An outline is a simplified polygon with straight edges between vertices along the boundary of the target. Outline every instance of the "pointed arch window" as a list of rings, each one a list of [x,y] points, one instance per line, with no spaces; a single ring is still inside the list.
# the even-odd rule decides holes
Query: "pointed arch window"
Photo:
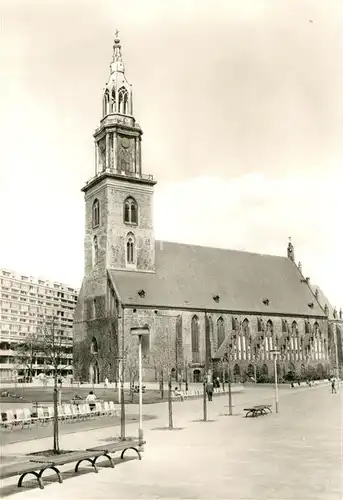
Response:
[[[108,114],[109,100],[109,93],[107,89],[104,94],[103,101],[103,116],[106,116]]]
[[[298,331],[298,329],[297,322],[295,321],[293,321],[292,326],[292,332],[291,332],[293,336],[297,335]]]
[[[270,320],[268,320],[267,323],[267,333],[270,335],[274,334],[273,333],[273,322]]]
[[[192,361],[195,362],[200,362],[199,351],[199,320],[197,316],[193,316],[191,324],[191,337],[192,357]]]
[[[98,227],[100,223],[100,206],[98,198],[93,201],[92,210],[92,224],[93,228]]]
[[[309,321],[305,321],[305,334],[309,334],[310,332],[310,325]]]
[[[246,317],[246,320],[245,318],[242,324],[243,333],[244,335],[248,335],[250,331],[249,322],[249,321]]]
[[[313,332],[315,337],[318,337],[316,336],[320,333],[319,326],[318,322],[315,322],[313,328]]]
[[[128,233],[126,243],[126,260],[128,264],[134,264],[135,260],[135,245],[134,236],[132,232]]]
[[[283,319],[282,320],[282,333],[287,333],[288,331],[288,325],[287,320]]]
[[[225,330],[224,321],[222,317],[219,317],[217,321],[217,346],[218,348],[221,346],[225,339]]]
[[[116,111],[116,97],[115,90],[113,87],[111,95],[111,102],[112,112],[115,113]]]
[[[93,241],[93,265],[96,265],[98,262],[99,254],[98,241],[97,236],[94,236]]]
[[[126,88],[125,87],[121,87],[118,92],[118,104],[119,110],[118,108],[119,113],[124,114],[128,114],[128,92]]]
[[[136,201],[133,197],[127,197],[124,203],[124,221],[126,224],[130,224],[137,225],[138,223],[138,205]]]
[[[91,354],[95,355],[98,354],[98,346],[97,341],[95,337],[93,337],[91,343],[91,345],[90,350]]]

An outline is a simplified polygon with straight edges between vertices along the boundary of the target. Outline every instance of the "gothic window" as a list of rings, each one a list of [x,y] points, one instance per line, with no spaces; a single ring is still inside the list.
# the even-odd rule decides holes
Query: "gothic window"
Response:
[[[318,335],[319,331],[319,325],[316,321],[314,324],[313,331],[314,329],[314,336],[316,337]]]
[[[293,321],[292,326],[292,335],[294,336],[298,333],[298,329],[296,321]]]
[[[243,334],[247,336],[249,334],[250,330],[249,325],[249,321],[248,319],[244,319],[243,324],[242,322]]]
[[[104,94],[103,103],[103,116],[106,116],[108,113],[109,95],[109,93],[107,89]]]
[[[124,222],[127,224],[132,224],[137,225],[138,223],[138,206],[136,201],[131,197],[129,197],[125,200],[124,205]]]
[[[93,265],[96,265],[98,262],[98,253],[99,255],[98,243],[97,236],[94,236],[93,243]]]
[[[307,321],[305,321],[305,334],[309,334],[310,332],[310,323]]]
[[[267,333],[270,335],[274,334],[273,333],[273,322],[270,320],[268,320],[267,325]]]
[[[200,361],[199,356],[199,321],[197,316],[192,317],[191,328],[191,337],[192,357],[192,361],[194,362],[198,362]]]
[[[116,104],[115,89],[112,90],[111,102],[112,108],[112,112],[115,113],[116,111]]]
[[[127,237],[126,246],[126,259],[128,264],[133,264],[134,262],[134,237],[133,233],[128,233]]]
[[[99,200],[97,199],[95,199],[92,206],[92,224],[93,228],[99,226],[100,220],[100,211]]]
[[[225,334],[224,321],[222,317],[220,317],[217,321],[217,346],[218,348],[221,346],[225,339]]]
[[[98,354],[98,346],[97,341],[95,337],[93,337],[91,343],[91,345],[90,350],[91,354]]]
[[[124,114],[128,114],[128,93],[126,89],[127,88],[121,87],[118,92],[118,100],[119,110],[118,108],[119,113]]]
[[[287,320],[283,319],[282,320],[282,333],[287,333],[288,331],[288,327]]]

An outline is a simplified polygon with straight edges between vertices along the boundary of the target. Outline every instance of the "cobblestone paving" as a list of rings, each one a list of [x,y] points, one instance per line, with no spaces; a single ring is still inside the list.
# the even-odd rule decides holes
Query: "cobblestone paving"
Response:
[[[142,461],[134,460],[118,464],[115,469],[102,468],[98,475],[91,472],[76,476],[66,473],[64,484],[47,484],[45,490],[32,489],[18,490],[10,486],[4,488],[2,494],[15,493],[16,499],[108,499],[177,499],[278,500],[343,500],[342,465],[343,389],[336,395],[331,395],[329,385],[316,387],[297,389],[283,388],[280,392],[280,413],[254,418],[245,419],[241,410],[248,403],[272,402],[273,394],[271,388],[252,388],[234,396],[235,412],[234,417],[222,416],[227,410],[227,396],[216,397],[209,405],[209,422],[196,422],[201,416],[202,404],[200,400],[174,404],[174,425],[182,429],[178,431],[157,430],[167,424],[167,404],[154,406],[159,418],[145,423],[147,445]],[[110,429],[102,429],[75,437],[75,446],[84,446],[85,436],[93,444],[105,441],[111,434]],[[23,452],[24,446],[8,449],[7,452]],[[135,427],[130,424],[127,431],[132,434]],[[150,404],[147,412],[152,413]],[[29,443],[23,443],[28,449]]]

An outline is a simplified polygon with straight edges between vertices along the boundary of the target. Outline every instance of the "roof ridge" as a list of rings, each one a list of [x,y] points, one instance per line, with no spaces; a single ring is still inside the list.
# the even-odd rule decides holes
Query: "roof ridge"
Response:
[[[200,248],[214,250],[225,251],[248,254],[251,255],[256,255],[264,257],[274,257],[276,258],[288,260],[288,256],[284,256],[269,254],[254,252],[229,248],[220,247],[204,245],[188,243],[180,242],[176,242],[165,240],[155,240],[155,244],[169,244],[181,246],[184,246]]]

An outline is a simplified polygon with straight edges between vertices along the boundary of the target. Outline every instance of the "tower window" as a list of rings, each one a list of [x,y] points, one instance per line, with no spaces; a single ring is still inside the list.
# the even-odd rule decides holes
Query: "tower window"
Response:
[[[109,93],[107,89],[104,94],[103,101],[103,116],[106,116],[108,114],[109,110]]]
[[[96,265],[98,262],[98,241],[96,236],[94,236],[93,243],[93,265]]]
[[[118,92],[118,108],[119,113],[124,114],[128,114],[128,93],[125,87],[121,87]]]
[[[99,226],[100,218],[100,209],[99,200],[97,199],[95,199],[92,206],[92,224],[93,228]]]
[[[137,225],[138,223],[138,206],[136,201],[131,197],[130,197],[125,200],[124,205],[124,222],[128,224],[133,224]]]
[[[128,264],[133,264],[134,262],[134,237],[133,233],[128,233],[127,237],[126,248],[126,259]]]

